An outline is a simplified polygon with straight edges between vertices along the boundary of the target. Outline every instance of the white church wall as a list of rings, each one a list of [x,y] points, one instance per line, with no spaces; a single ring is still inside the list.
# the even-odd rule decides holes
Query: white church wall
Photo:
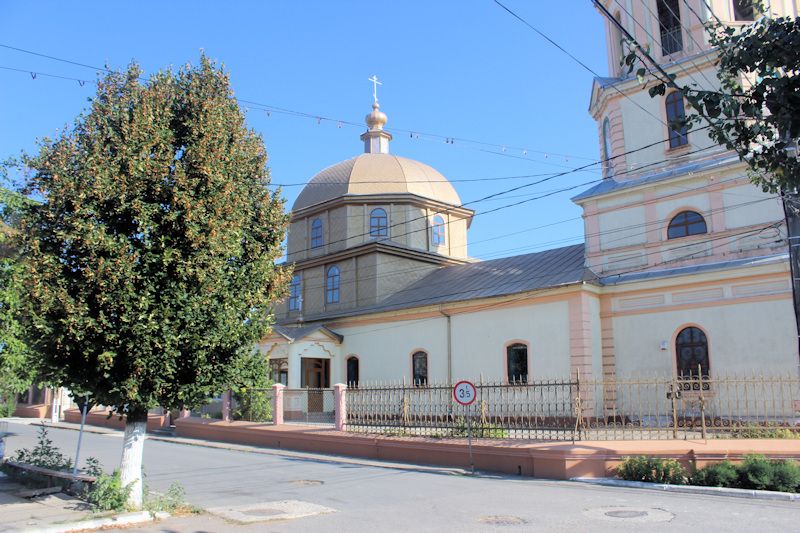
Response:
[[[755,372],[771,375],[796,375],[798,368],[797,347],[794,335],[775,333],[795,331],[791,297],[787,295],[778,300],[757,301],[727,305],[709,305],[705,307],[689,307],[679,310],[650,312],[614,317],[615,355],[618,376],[637,375],[672,375],[676,373],[675,337],[680,330],[691,325],[699,327],[705,331],[708,340],[710,369],[712,374],[745,374]],[[667,350],[661,350],[662,341],[667,343]]]
[[[776,195],[762,192],[759,188],[752,185],[744,185],[744,186],[728,189],[723,192],[723,201],[726,209],[725,214],[726,225],[730,228],[736,228],[771,222],[782,219],[784,215],[779,200],[766,200]]]
[[[599,225],[601,249],[606,250],[646,243],[646,233],[642,228],[645,218],[645,208],[641,206],[636,206],[603,213],[599,215]]]
[[[506,346],[513,341],[523,341],[529,344],[529,373],[533,379],[568,376],[570,369],[570,338],[568,305],[566,301],[485,310],[472,313],[453,315],[453,378],[475,379],[482,375],[486,380],[506,380]]]
[[[400,320],[388,323],[380,323],[340,328],[335,329],[344,336],[341,353],[353,354],[359,357],[359,377],[362,382],[371,382],[379,380],[399,381],[405,377],[407,382],[411,383],[411,357],[414,352],[422,350],[428,354],[428,375],[430,381],[445,381],[447,376],[447,353],[446,320],[442,317],[433,317],[419,320]]]

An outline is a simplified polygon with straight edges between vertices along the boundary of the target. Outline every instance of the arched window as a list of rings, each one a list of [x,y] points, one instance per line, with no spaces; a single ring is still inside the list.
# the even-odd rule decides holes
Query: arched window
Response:
[[[330,304],[339,302],[340,298],[340,271],[337,266],[333,266],[328,269],[326,279],[326,303]]]
[[[526,344],[516,343],[506,347],[507,357],[507,378],[509,383],[526,383],[528,380],[528,350]]]
[[[670,239],[680,238],[692,235],[707,234],[707,226],[705,220],[699,213],[692,211],[682,211],[672,218],[669,224],[667,237]]]
[[[347,358],[346,365],[346,370],[347,376],[346,383],[348,387],[357,387],[359,383],[359,360],[356,356],[351,356]]]
[[[676,339],[677,374],[681,379],[696,379],[700,376],[707,378],[709,374],[709,369],[708,346],[706,335],[702,330],[696,327],[687,327],[680,331]],[[707,388],[706,384],[703,389]],[[695,388],[699,389],[699,385]]]
[[[445,226],[444,219],[440,215],[436,215],[433,219],[431,230],[431,242],[433,246],[443,246],[445,243]]]
[[[737,21],[754,21],[755,13],[754,5],[752,0],[733,0],[733,7],[734,19]]]
[[[657,9],[659,22],[662,51],[662,55],[669,55],[683,50],[681,27],[679,0],[657,0]]]
[[[683,123],[686,118],[683,97],[681,91],[673,91],[667,95],[665,102],[666,114],[669,132],[669,138],[670,148],[677,148],[688,144],[687,125]]]
[[[370,216],[370,229],[369,231],[370,237],[388,237],[388,219],[386,211],[381,208],[376,208],[371,211]]]
[[[301,290],[301,277],[299,274],[295,274],[292,278],[290,285],[289,302],[289,311],[297,311],[301,310],[302,303]]]
[[[313,220],[311,227],[311,247],[316,248],[321,247],[324,243],[323,229],[323,225],[322,221],[318,218]]]
[[[604,161],[603,165],[605,178],[609,178],[613,176],[613,166],[610,158],[612,157],[611,132],[611,127],[609,118],[605,118],[603,122],[602,134],[603,146],[603,152],[602,156]]]
[[[428,379],[428,366],[427,362],[428,358],[427,353],[423,351],[417,351],[412,356],[413,380],[414,386],[423,386],[427,385]]]

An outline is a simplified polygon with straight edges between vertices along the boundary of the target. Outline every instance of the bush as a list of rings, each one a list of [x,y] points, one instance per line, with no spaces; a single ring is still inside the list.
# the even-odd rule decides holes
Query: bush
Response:
[[[736,486],[738,478],[738,474],[736,466],[728,461],[723,461],[719,463],[709,465],[695,472],[691,479],[691,484],[703,486],[726,487],[731,487]]]
[[[17,405],[16,399],[10,396],[0,401],[0,418],[12,417]]]
[[[173,514],[177,511],[185,511],[194,512],[197,510],[185,502],[185,489],[178,483],[176,482],[171,484],[166,493],[162,494],[149,492],[144,503],[144,508],[151,513],[162,512],[167,512]]]
[[[748,455],[738,468],[738,485],[742,488],[760,490],[768,490],[772,484],[773,472],[773,466],[764,456],[758,455]]]
[[[127,500],[132,486],[122,486],[120,470],[116,470],[110,475],[101,472],[97,477],[96,481],[91,488],[86,490],[84,494],[85,501],[91,505],[93,511],[119,511],[125,509]]]
[[[772,470],[772,490],[784,492],[798,492],[800,489],[800,466],[796,461],[789,460],[772,461],[773,472]]]
[[[735,438],[748,439],[800,439],[800,433],[796,428],[773,426],[747,427],[733,430],[731,436]]]
[[[617,469],[617,476],[625,480],[660,483],[673,484],[679,485],[687,483],[687,471],[677,460],[658,458],[647,456],[635,456],[626,458],[623,462]]]
[[[66,471],[72,469],[72,464],[71,460],[63,454],[58,448],[54,446],[51,439],[49,439],[46,428],[40,427],[37,439],[37,445],[32,449],[22,449],[18,450],[13,460],[17,462],[58,471]]]

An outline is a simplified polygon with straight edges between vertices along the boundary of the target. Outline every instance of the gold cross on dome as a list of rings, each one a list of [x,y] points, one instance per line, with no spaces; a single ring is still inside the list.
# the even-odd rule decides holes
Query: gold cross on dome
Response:
[[[374,75],[370,78],[367,79],[373,83],[373,94],[374,102],[376,103],[378,102],[377,93],[377,86],[383,84],[378,79],[376,75]]]

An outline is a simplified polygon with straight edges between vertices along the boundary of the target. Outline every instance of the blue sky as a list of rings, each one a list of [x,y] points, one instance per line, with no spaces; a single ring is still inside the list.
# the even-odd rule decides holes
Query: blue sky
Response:
[[[391,152],[425,162],[452,179],[495,178],[556,172],[583,165],[599,157],[595,126],[587,111],[592,75],[489,0],[376,2],[348,1],[239,2],[98,2],[0,2],[1,43],[83,63],[121,69],[134,59],[148,72],[197,60],[201,50],[227,67],[238,98],[324,117],[362,124],[372,100],[371,74],[385,82],[379,89],[380,105],[389,118],[388,127],[491,143],[491,147],[459,141],[451,143],[422,134],[419,139],[396,132]],[[97,79],[93,70],[0,48],[0,65],[26,71],[0,70],[0,158],[35,149],[35,140],[71,123],[93,94],[94,85],[27,74],[32,71],[90,80]],[[362,152],[361,127],[274,112],[270,113],[249,105],[248,124],[264,135],[273,182],[291,184],[305,182],[322,168]],[[536,227],[580,216],[580,209],[568,199],[584,187],[475,218],[470,231],[470,256],[488,259],[581,241],[582,223],[579,219],[540,229]],[[602,20],[588,0],[553,2],[507,0],[506,4],[601,74],[607,72]],[[469,206],[480,212],[546,192],[600,178],[598,171],[570,174],[494,200]],[[454,183],[464,203],[535,178]],[[290,207],[301,187],[293,186],[282,189]]]

